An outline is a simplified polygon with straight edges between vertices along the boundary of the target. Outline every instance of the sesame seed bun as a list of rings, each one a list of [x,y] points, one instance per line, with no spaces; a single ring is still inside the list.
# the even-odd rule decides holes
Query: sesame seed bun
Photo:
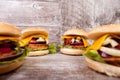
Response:
[[[71,29],[70,29],[66,31],[63,35],[64,36],[73,36],[71,35],[76,36],[80,36],[85,38],[86,40],[88,33],[87,32],[81,29],[75,28]],[[63,48],[60,49],[60,52],[64,54],[76,56],[81,55],[84,53],[84,50],[80,49],[68,48],[63,47]]]
[[[88,33],[86,31],[79,29],[75,28],[77,29],[70,29],[65,32],[64,35],[79,35],[84,37],[87,38]]]
[[[110,33],[120,35],[120,24],[111,24],[109,25],[105,25],[96,27],[91,29],[91,30],[88,35],[88,38],[91,39],[95,40],[102,36],[103,35],[108,33],[109,35],[109,33],[112,34]]]
[[[14,70],[18,68],[23,64],[24,60],[20,60],[18,61],[6,64],[0,65],[0,74],[8,73],[9,72]]]
[[[70,55],[76,56],[81,55],[84,53],[84,50],[76,49],[64,48],[62,48],[60,49],[61,53],[65,54]]]
[[[45,55],[49,53],[49,50],[43,50],[41,51],[33,51],[29,52],[28,56],[32,56],[30,57],[35,56],[41,56]]]
[[[32,28],[27,28],[22,31],[21,39],[23,39],[31,35],[38,34],[39,34],[43,35],[47,37],[48,35],[48,31],[46,29],[38,27],[30,27]]]
[[[0,22],[0,35],[2,36],[6,35],[7,36],[14,36],[19,37],[20,35],[20,31],[18,27],[17,29],[17,27],[7,23]]]
[[[86,63],[88,66],[89,67],[94,70],[108,75],[109,76],[120,77],[120,67],[108,64],[98,62],[88,58],[89,57],[85,57]]]

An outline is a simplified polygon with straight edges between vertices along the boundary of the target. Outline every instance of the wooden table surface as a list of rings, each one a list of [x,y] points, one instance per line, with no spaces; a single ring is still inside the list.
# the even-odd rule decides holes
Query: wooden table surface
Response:
[[[43,56],[37,57],[26,57],[25,62],[21,67],[14,71],[7,74],[1,75],[0,76],[0,80],[120,80],[119,78],[111,77],[109,77],[105,75],[94,71],[87,67],[83,56],[70,56],[58,53],[56,54],[51,54]]]

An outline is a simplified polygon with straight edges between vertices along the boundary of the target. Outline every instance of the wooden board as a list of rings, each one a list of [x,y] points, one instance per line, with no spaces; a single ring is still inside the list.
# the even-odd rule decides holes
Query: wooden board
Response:
[[[120,23],[120,8],[119,3],[120,5],[120,0],[98,0],[100,1],[92,0],[1,0],[0,3],[0,22],[5,22],[10,23],[17,26],[18,28],[19,26],[21,30],[22,29],[29,27],[42,27],[46,28],[49,32],[50,36],[49,35],[51,42],[49,43],[54,43],[58,44],[60,41],[60,37],[67,29],[74,28],[80,28],[88,31],[93,27],[95,27],[101,25],[109,24]]]
[[[60,38],[67,29],[74,28],[80,28],[88,31],[93,27],[95,27],[101,25],[119,23],[120,25],[120,0],[1,0],[0,3],[0,22],[5,22],[10,23],[18,27],[22,30],[28,27],[42,27],[46,28],[49,32],[50,44],[53,43],[59,44],[61,42]],[[50,80],[108,80],[117,80],[120,78],[109,77],[103,74],[100,74],[88,68],[85,63],[84,58],[81,56],[70,56],[64,55],[57,53],[59,54],[52,55],[48,55],[40,57],[35,57],[33,58],[27,57],[23,66],[11,73],[4,75],[0,75],[0,80]]]
[[[111,24],[120,24],[120,0],[98,0],[100,1],[96,0],[63,0],[61,1],[62,17],[62,21],[63,23],[61,24],[65,26],[65,29],[63,26],[62,29],[63,32],[70,28],[77,27],[75,28],[80,28],[88,31],[91,29],[89,28],[95,27],[100,25]]]
[[[109,77],[103,74],[99,73],[96,72],[87,67],[85,62],[83,56],[70,56],[58,53],[56,54],[50,54],[45,56],[37,57],[28,57],[25,59],[25,63],[18,69],[10,73],[3,75],[0,76],[0,80],[119,80],[119,78],[111,77]]]

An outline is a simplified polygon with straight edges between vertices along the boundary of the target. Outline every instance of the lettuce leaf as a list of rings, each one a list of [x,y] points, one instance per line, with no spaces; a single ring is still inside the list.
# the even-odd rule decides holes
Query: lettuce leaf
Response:
[[[49,45],[48,51],[49,49],[50,53],[55,54],[56,52],[56,45],[55,44],[50,44],[52,45]]]
[[[58,44],[58,47],[63,48],[63,45],[62,44]]]
[[[85,51],[84,55],[93,60],[100,62],[105,63],[105,62],[102,57],[101,57],[97,51],[98,50],[90,50],[86,52]]]
[[[24,48],[19,48],[24,50],[24,53],[19,57],[15,59],[8,61],[4,61],[0,62],[0,65],[8,64],[13,62],[17,62],[16,61],[24,59],[28,54],[29,53],[28,49]]]

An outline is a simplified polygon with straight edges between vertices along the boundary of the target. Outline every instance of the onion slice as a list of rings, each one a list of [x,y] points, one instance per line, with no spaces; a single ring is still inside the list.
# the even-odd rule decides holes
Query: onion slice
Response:
[[[119,50],[112,48],[102,47],[99,49],[107,54],[114,56],[115,56],[118,57],[116,56],[120,57],[120,50]]]

